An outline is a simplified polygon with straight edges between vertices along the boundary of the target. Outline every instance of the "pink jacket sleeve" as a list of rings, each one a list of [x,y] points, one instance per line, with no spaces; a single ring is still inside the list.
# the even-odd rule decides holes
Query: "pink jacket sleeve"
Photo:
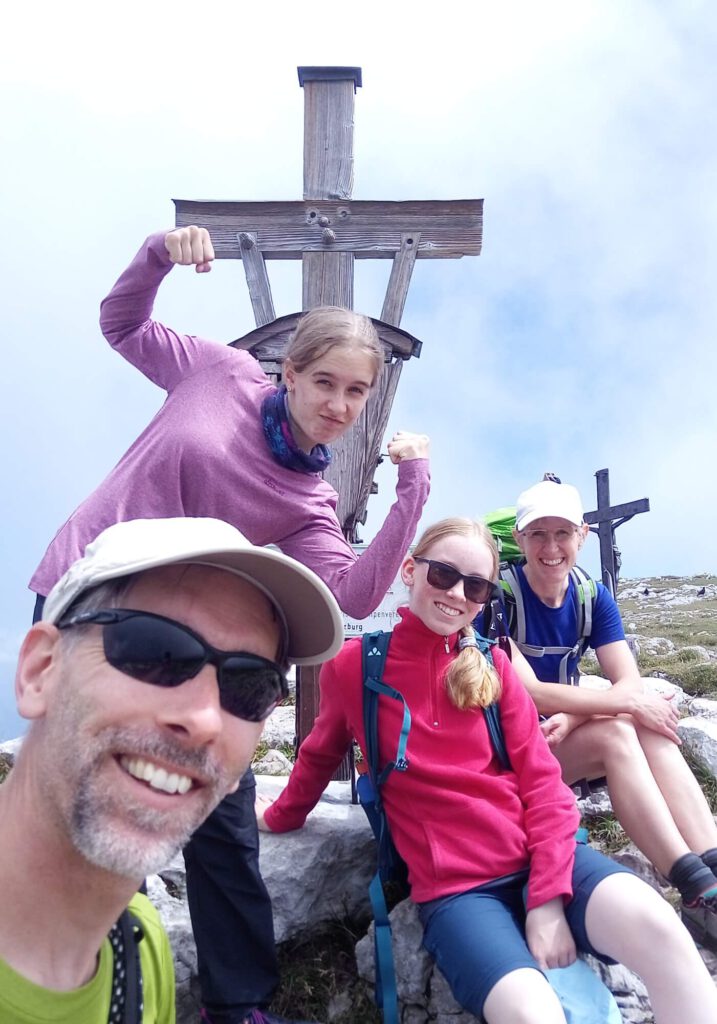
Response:
[[[562,781],[560,767],[540,730],[537,711],[529,695],[518,679],[507,657],[499,650],[494,655],[496,666],[502,678],[503,688],[500,700],[501,721],[506,744],[512,767],[518,778],[521,797],[525,810],[524,820],[531,860],[527,904],[529,910],[559,896],[566,898],[572,897],[572,874],[575,845],[575,833],[580,821],[574,794]]]
[[[320,675],[320,711],[311,731],[299,748],[299,754],[284,791],[265,813],[265,821],[272,832],[283,832],[300,828],[317,802],[348,749],[353,737],[353,730],[346,714],[346,680],[355,677],[347,663],[347,647],[338,656],[322,668]]]

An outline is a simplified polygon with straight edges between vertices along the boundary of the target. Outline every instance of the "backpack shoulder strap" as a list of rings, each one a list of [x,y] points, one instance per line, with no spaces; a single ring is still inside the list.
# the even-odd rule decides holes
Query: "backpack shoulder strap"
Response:
[[[516,568],[512,563],[502,563],[500,569],[500,585],[507,616],[508,634],[519,644],[526,642],[526,622],[525,607],[519,579]]]
[[[484,715],[490,739],[496,755],[503,769],[507,771],[513,770],[505,743],[500,716],[500,705],[498,700],[488,706],[483,708]],[[491,666],[495,667],[491,649],[496,642],[486,639],[474,630],[478,648]]]
[[[141,967],[139,953],[139,943],[144,935],[140,922],[129,910],[125,909],[111,930],[109,935],[113,956],[113,965],[112,988],[108,1024],[141,1024],[143,1013],[143,995]]]

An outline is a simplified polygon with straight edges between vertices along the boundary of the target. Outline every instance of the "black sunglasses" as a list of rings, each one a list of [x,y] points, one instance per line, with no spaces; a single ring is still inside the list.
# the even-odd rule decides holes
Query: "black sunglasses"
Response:
[[[234,716],[252,722],[262,722],[288,693],[288,684],[284,673],[277,663],[251,653],[222,651],[211,646],[198,634],[186,626],[169,618],[148,612],[122,609],[82,612],[58,623],[59,629],[95,624],[103,626],[104,655],[110,665],[129,677],[161,687],[175,687],[194,677],[209,663],[216,666],[221,708]]]
[[[471,602],[484,604],[492,598],[496,591],[496,585],[491,581],[476,575],[464,575],[453,566],[442,562],[421,557],[413,556],[415,562],[428,564],[427,581],[430,585],[442,590],[449,590],[461,580],[463,580],[465,598]]]

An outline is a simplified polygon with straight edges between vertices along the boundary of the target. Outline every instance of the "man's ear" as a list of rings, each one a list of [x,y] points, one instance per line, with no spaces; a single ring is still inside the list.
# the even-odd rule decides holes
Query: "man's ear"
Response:
[[[15,693],[18,712],[24,718],[32,720],[44,717],[46,711],[48,694],[54,684],[59,668],[59,655],[60,633],[54,625],[44,622],[39,622],[34,624],[26,636],[19,654],[15,680]]]

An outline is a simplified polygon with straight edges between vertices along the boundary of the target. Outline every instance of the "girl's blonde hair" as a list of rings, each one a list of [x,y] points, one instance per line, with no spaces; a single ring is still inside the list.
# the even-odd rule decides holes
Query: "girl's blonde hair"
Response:
[[[476,646],[465,646],[451,663],[445,677],[445,684],[452,703],[461,710],[488,706],[499,698],[501,691],[501,682],[497,673]],[[435,543],[447,536],[457,535],[475,539],[484,544],[491,553],[492,561],[491,580],[496,581],[499,569],[499,553],[495,542],[487,527],[482,523],[463,517],[453,517],[442,520],[426,529],[415,546],[413,554],[424,558]],[[459,642],[462,637],[474,638],[473,626],[469,624],[462,628],[459,634]]]
[[[334,347],[364,350],[374,362],[374,372],[372,386],[376,383],[382,371],[384,362],[384,348],[373,324],[369,317],[342,307],[330,306],[321,306],[307,312],[301,317],[285,351],[284,360],[290,362],[296,371],[300,373]]]

